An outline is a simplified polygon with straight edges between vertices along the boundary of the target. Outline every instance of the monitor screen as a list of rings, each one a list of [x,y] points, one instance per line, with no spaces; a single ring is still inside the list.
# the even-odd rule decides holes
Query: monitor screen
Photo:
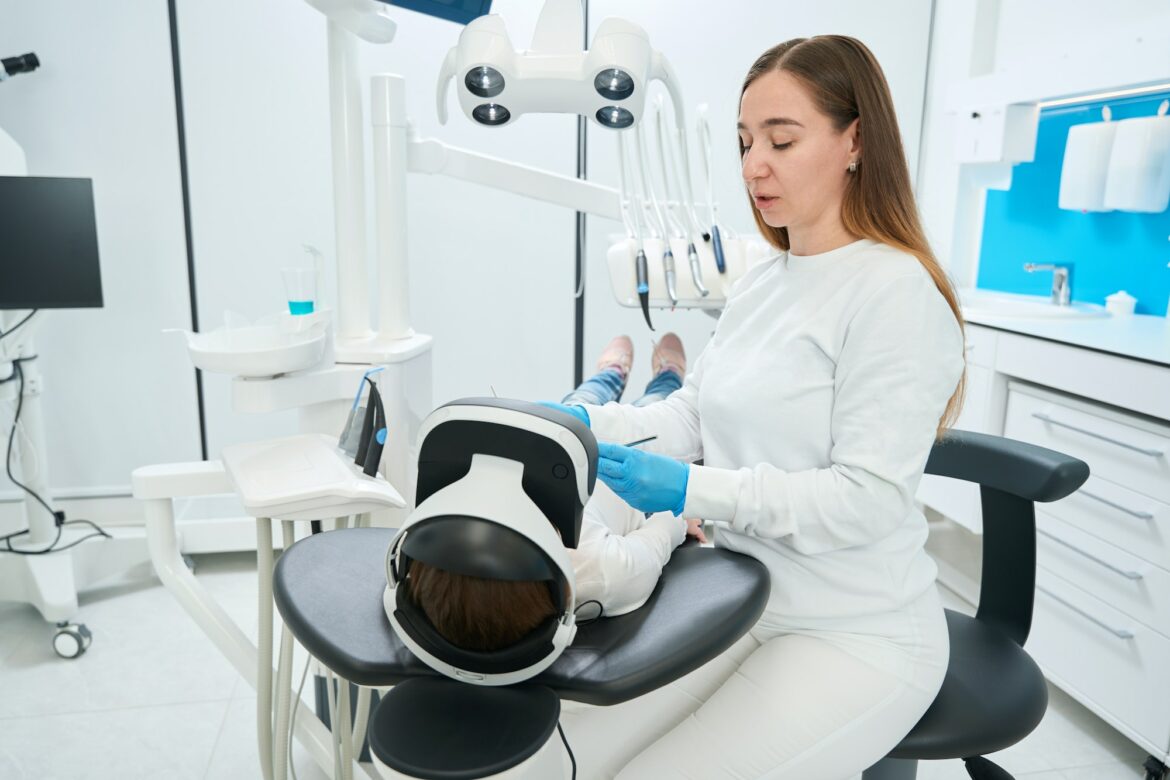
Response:
[[[479,16],[489,13],[492,0],[381,0],[389,4],[405,8],[428,15],[445,19],[462,24],[467,24]]]
[[[97,308],[103,305],[92,183],[91,179],[0,176],[0,309]]]

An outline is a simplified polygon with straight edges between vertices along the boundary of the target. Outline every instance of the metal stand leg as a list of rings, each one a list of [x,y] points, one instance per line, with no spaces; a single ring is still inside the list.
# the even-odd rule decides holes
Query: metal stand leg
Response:
[[[260,584],[258,595],[259,600],[257,702],[257,734],[260,763],[264,780],[274,780],[273,758],[273,718],[272,695],[273,678],[272,659],[273,635],[273,606],[271,588],[271,577],[273,562],[273,543],[270,518],[257,518],[257,565]]]

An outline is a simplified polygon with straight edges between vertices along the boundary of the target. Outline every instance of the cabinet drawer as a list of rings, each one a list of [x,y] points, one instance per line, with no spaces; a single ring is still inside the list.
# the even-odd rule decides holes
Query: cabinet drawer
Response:
[[[1170,573],[1054,518],[1042,510],[1037,512],[1038,565],[1076,584],[1118,610],[1166,635],[1170,635]]]
[[[1091,476],[1079,490],[1059,501],[1047,504],[1038,504],[1037,509],[1124,550],[1135,556],[1170,570],[1170,505],[1125,488],[1095,476]]]
[[[1148,425],[1141,427],[1118,422],[1118,413],[1092,413],[1086,410],[1087,404],[1072,405],[1047,394],[1034,394],[1013,386],[1009,391],[1008,406],[1004,435],[1033,443],[1077,457],[1087,462],[1093,474],[1162,501],[1170,501],[1170,431],[1155,434]]]
[[[1092,708],[1104,710],[1155,745],[1170,746],[1170,696],[1164,695],[1170,688],[1170,640],[1044,569],[1038,569],[1036,603],[1033,626],[1027,649],[1046,670],[1072,689],[1072,693]]]

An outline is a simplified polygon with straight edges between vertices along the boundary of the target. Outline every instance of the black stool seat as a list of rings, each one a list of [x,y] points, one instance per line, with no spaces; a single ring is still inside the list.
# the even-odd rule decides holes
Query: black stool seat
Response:
[[[931,707],[914,728],[889,755],[894,758],[932,760],[980,756],[1003,749],[1019,741],[1039,724],[1047,705],[1047,689],[1042,671],[1025,651],[1001,630],[966,615],[946,610],[950,641],[950,664],[942,687]]]
[[[407,776],[432,780],[473,780],[498,774],[520,764],[535,754],[551,737],[560,714],[560,700],[549,688],[533,685],[490,687],[468,685],[444,678],[421,677],[407,680],[396,686],[384,697],[373,715],[368,733],[372,752],[386,765]]]
[[[675,551],[647,604],[634,612],[581,626],[572,645],[550,667],[532,681],[549,687],[562,698],[598,705],[612,705],[640,696],[687,674],[732,645],[755,623],[765,607],[770,589],[767,569],[756,559],[723,550],[688,545]],[[282,554],[274,570],[274,599],[284,621],[306,650],[343,678],[365,686],[395,685],[409,678],[437,675],[412,655],[394,633],[384,612],[382,598],[385,585],[385,554],[395,531],[381,528],[359,528],[320,533],[301,540]]]

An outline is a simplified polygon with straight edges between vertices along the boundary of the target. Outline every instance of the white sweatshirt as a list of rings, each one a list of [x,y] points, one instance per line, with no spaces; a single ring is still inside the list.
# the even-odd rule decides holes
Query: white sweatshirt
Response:
[[[646,519],[644,513],[631,508],[598,479],[593,495],[584,510],[578,548],[567,550],[575,573],[577,607],[589,600],[599,601],[606,616],[620,615],[641,607],[651,594],[671,553],[685,538],[686,522],[668,512],[657,513]],[[594,607],[587,607],[578,613],[585,619],[596,614]]]
[[[912,256],[869,240],[862,240],[814,257],[782,254],[751,269],[735,286],[713,336],[680,389],[663,402],[640,408],[612,404],[587,408],[595,435],[606,441],[626,441],[656,434],[657,440],[643,447],[689,462],[702,458],[704,466],[691,466],[683,515],[730,524],[716,532],[716,544],[757,557],[770,569],[772,591],[766,614],[785,625],[811,625],[818,619],[875,614],[899,608],[925,592],[937,576],[936,566],[923,550],[928,525],[913,501],[941,416],[963,370],[963,342],[956,318],[922,265]]]

